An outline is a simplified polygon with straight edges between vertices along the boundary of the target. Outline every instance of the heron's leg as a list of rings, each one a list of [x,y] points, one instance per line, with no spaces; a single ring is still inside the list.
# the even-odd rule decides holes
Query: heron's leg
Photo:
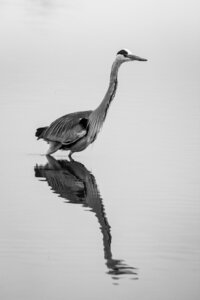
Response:
[[[70,161],[73,161],[72,155],[73,153],[74,152],[70,151],[69,155],[68,155],[70,159]]]
[[[46,154],[46,155],[50,155],[57,151],[61,146],[61,143],[55,142],[49,142],[50,147],[49,148]]]

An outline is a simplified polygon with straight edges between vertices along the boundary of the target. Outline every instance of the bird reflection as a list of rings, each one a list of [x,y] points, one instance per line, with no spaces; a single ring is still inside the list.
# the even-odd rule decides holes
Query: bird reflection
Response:
[[[111,229],[106,216],[103,201],[100,195],[95,178],[86,168],[84,165],[76,161],[61,160],[57,160],[51,156],[47,156],[48,163],[41,166],[36,165],[34,169],[35,171],[35,177],[44,178],[53,191],[58,194],[63,198],[67,200],[68,203],[81,204],[82,206],[90,208],[92,212],[94,212],[98,220],[103,237],[104,258],[108,269],[107,273],[114,279],[114,284],[117,284],[117,280],[121,278],[124,275],[129,275],[131,279],[138,279],[136,268],[128,266],[121,260],[112,258],[111,243],[112,238],[111,233]]]

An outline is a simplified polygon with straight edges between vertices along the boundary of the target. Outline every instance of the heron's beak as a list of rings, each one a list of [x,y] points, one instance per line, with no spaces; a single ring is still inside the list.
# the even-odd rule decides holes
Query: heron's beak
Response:
[[[130,54],[126,56],[132,61],[134,60],[141,61],[147,61],[147,59],[143,58],[140,57],[132,54]]]

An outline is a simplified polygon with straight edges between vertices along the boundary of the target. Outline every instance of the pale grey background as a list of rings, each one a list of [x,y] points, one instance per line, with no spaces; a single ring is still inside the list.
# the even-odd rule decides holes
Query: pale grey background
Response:
[[[0,0],[0,123],[1,145],[0,258],[1,271],[0,286],[1,299],[112,299],[193,299],[199,299],[199,231],[200,161],[199,157],[200,143],[199,135],[200,123],[199,81],[200,77],[200,48],[199,1],[126,1],[96,1]],[[51,192],[47,184],[34,178],[34,165],[47,163],[45,157],[39,156],[47,150],[47,144],[35,141],[34,132],[36,127],[47,125],[59,116],[70,112],[95,108],[101,100],[107,88],[111,65],[116,53],[123,47],[130,49],[133,53],[148,59],[146,63],[135,62],[123,65],[119,73],[119,87],[104,127],[95,144],[82,153],[76,154],[74,158],[84,163],[96,178],[113,235],[112,250],[114,258],[124,259],[130,266],[138,267],[138,280],[130,280],[129,276],[122,276],[118,286],[113,285],[113,279],[108,275],[103,256],[102,238],[95,215],[86,211],[81,206],[63,204],[64,200]],[[60,152],[56,158],[63,158],[64,153]]]

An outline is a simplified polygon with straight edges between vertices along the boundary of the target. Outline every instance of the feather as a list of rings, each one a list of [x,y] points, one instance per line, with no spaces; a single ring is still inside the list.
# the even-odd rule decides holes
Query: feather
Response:
[[[72,113],[61,117],[56,120],[52,123],[51,123],[49,127],[46,128],[42,135],[42,138],[47,141],[52,141],[59,142],[64,145],[73,143],[83,137],[87,132],[87,122],[88,118],[92,111],[84,111],[82,112]]]

